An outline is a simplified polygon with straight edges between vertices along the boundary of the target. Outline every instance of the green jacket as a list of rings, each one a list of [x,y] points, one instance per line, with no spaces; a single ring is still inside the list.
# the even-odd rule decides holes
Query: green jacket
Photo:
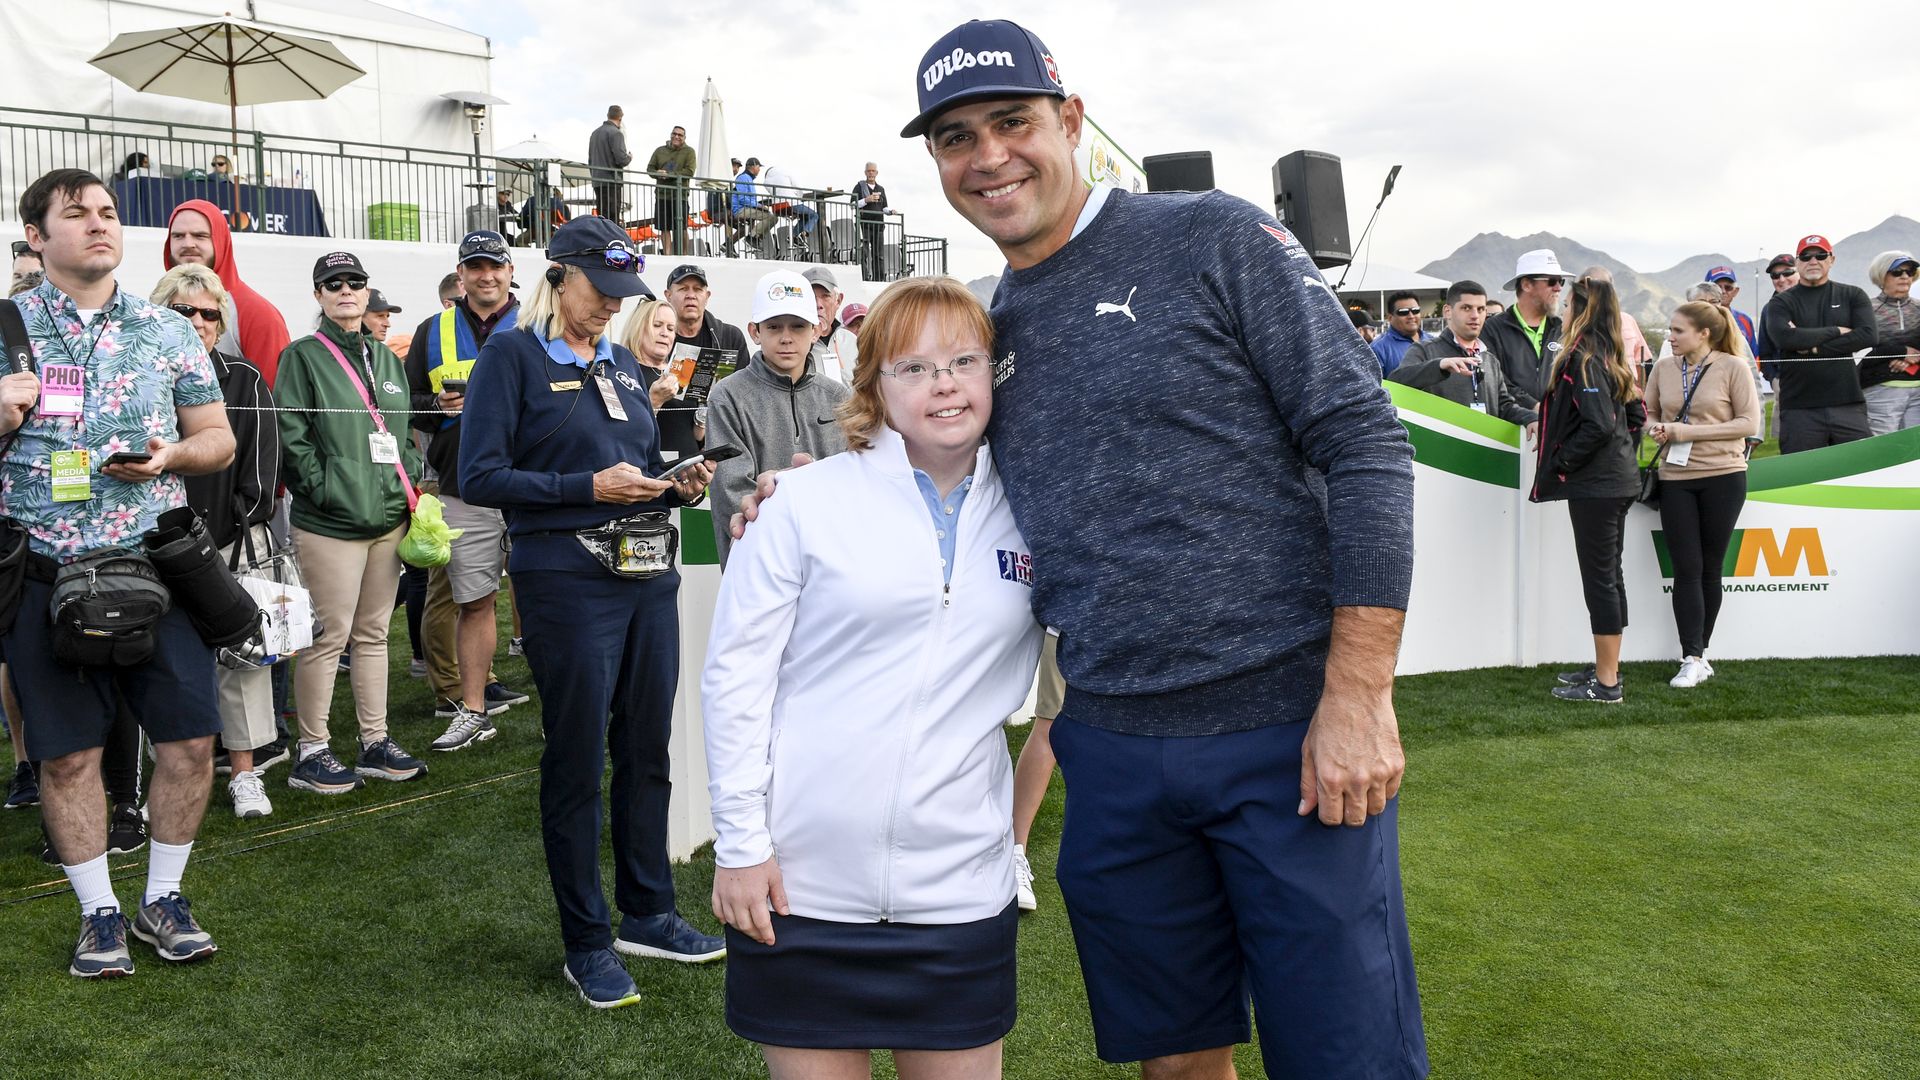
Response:
[[[684,145],[676,150],[669,145],[664,144],[654,150],[647,164],[646,171],[676,186],[685,187],[688,178],[695,174],[697,162],[697,156],[694,147]]]
[[[334,356],[313,336],[296,338],[281,355],[275,390],[283,452],[282,478],[289,491],[291,524],[310,532],[341,539],[365,539],[381,536],[408,521],[407,498],[393,465],[373,463],[370,437],[377,430],[356,388]],[[384,345],[322,317],[318,333],[325,333],[366,380],[364,357],[371,362],[376,385],[368,387],[383,414],[387,428],[400,442],[401,460],[415,482],[421,474],[420,457],[408,439],[409,387],[401,360]],[[331,412],[299,411],[311,409],[343,410]]]

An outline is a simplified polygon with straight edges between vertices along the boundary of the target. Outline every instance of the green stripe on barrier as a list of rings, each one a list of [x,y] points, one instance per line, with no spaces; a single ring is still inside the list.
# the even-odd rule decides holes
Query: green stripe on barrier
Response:
[[[681,527],[680,550],[682,565],[718,565],[720,561],[714,531],[711,511],[703,509],[692,509],[682,508],[681,513]]]
[[[1436,430],[1401,420],[1415,451],[1415,460],[1420,464],[1472,480],[1510,489],[1519,488],[1520,460],[1518,453],[1512,453],[1463,440]]]
[[[1830,484],[1809,484],[1750,492],[1748,500],[1765,503],[1817,507],[1868,510],[1920,510],[1920,488],[1871,487]]]
[[[1835,446],[1754,461],[1749,468],[1748,487],[1750,493],[1802,486],[1891,467],[1920,459],[1920,428],[1910,428],[1902,431]],[[1820,503],[1806,505],[1841,505]]]
[[[1521,428],[1498,418],[1403,384],[1388,381],[1383,383],[1396,407],[1427,416],[1516,448],[1520,441]]]

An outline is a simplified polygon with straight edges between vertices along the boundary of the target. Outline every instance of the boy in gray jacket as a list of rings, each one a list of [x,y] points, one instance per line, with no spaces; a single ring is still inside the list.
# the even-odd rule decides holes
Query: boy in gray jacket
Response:
[[[746,367],[714,385],[708,401],[707,447],[736,446],[743,454],[717,466],[712,488],[712,512],[717,546],[723,568],[730,550],[729,521],[761,472],[789,467],[794,453],[806,453],[816,460],[847,450],[836,409],[850,396],[850,389],[819,372],[808,354],[817,336],[817,310],[813,291],[807,280],[793,271],[774,271],[763,276],[754,288],[748,332],[760,347]]]

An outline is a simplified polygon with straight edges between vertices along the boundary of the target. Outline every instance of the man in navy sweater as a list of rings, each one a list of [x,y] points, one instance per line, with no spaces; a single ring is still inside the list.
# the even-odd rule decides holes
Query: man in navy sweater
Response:
[[[1394,800],[1404,767],[1391,686],[1412,574],[1412,453],[1370,354],[1301,245],[1263,210],[1223,193],[1140,195],[1082,184],[1073,159],[1085,115],[1040,39],[1013,23],[973,21],[935,43],[916,71],[920,111],[901,135],[924,138],[950,204],[997,244],[1008,263],[994,300],[996,393],[990,437],[1016,519],[1033,551],[1034,608],[1042,622],[1058,629],[1067,700],[1051,734],[1070,794],[1057,874],[1076,935],[1102,1059],[1143,1061],[1143,1077],[1232,1077],[1231,1044],[1248,1040],[1250,992],[1271,1076],[1423,1077],[1427,1062],[1401,893]],[[1148,394],[1138,373],[1149,364],[1161,373]]]

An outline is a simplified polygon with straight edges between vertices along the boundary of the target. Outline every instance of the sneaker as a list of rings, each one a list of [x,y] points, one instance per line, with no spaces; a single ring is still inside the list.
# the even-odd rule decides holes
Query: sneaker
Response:
[[[498,731],[491,721],[481,714],[468,709],[462,704],[455,703],[455,712],[451,723],[445,732],[429,745],[432,751],[453,751],[494,738]]]
[[[390,737],[384,737],[375,743],[363,747],[354,771],[360,776],[398,782],[408,781],[425,774],[428,766],[409,755]]]
[[[351,669],[352,657],[350,652],[342,652],[339,657],[337,663],[337,669],[342,672],[349,672]]]
[[[1679,671],[1670,681],[1670,686],[1677,688],[1692,688],[1705,681],[1713,674],[1711,667],[1702,658],[1695,656],[1685,657]]]
[[[1014,845],[1013,864],[1016,882],[1016,900],[1020,911],[1032,911],[1037,909],[1037,898],[1033,888],[1034,875],[1023,845]]]
[[[1592,663],[1582,668],[1571,671],[1561,672],[1556,675],[1556,681],[1563,686],[1579,686],[1593,681],[1596,676],[1596,667]]]
[[[562,969],[567,982],[575,987],[584,1002],[595,1009],[611,1009],[632,1005],[640,1002],[640,995],[632,979],[610,948],[569,954]]]
[[[216,749],[214,755],[214,770],[216,775],[231,775],[231,764],[230,751],[223,745],[216,744]]]
[[[229,783],[230,800],[236,817],[246,819],[265,817],[272,813],[272,805],[265,792],[262,775],[258,772],[242,771],[231,776]]]
[[[264,775],[269,768],[290,760],[289,742],[284,736],[254,750],[254,772]]]
[[[420,658],[413,658],[410,663],[409,668],[409,677],[417,679],[422,679],[426,677],[427,673],[427,667],[425,661]]]
[[[526,703],[531,699],[528,694],[511,689],[498,682],[492,682],[485,687],[485,701],[488,707],[488,714],[493,716],[495,704],[503,707]]]
[[[191,915],[189,902],[178,892],[174,891],[140,908],[132,925],[132,934],[153,946],[162,959],[179,963],[192,962],[213,954],[217,949],[209,934],[199,927]]]
[[[146,845],[148,838],[147,822],[139,807],[131,803],[120,803],[113,806],[109,822],[108,839],[108,853],[113,854],[125,854],[139,850]]]
[[[41,847],[39,858],[45,864],[51,866],[62,866],[62,861],[53,847],[50,836],[42,825],[41,834]]]
[[[8,785],[6,798],[3,805],[5,809],[16,809],[37,805],[40,800],[39,785],[31,764],[25,761],[17,763],[13,776]]]
[[[1593,702],[1615,704],[1623,702],[1623,683],[1603,684],[1596,679],[1582,684],[1554,687],[1551,692],[1556,699],[1566,701]]]
[[[625,955],[672,960],[689,963],[705,963],[723,958],[726,954],[725,939],[698,931],[675,912],[660,915],[647,917],[624,916],[613,947],[616,951]]]
[[[324,795],[335,795],[350,792],[362,786],[363,782],[354,771],[346,769],[329,748],[323,748],[302,759],[293,766],[287,783],[290,788],[301,789]]]
[[[511,637],[509,642],[508,653],[509,657],[524,657],[524,637]]]
[[[101,907],[89,915],[83,915],[81,931],[73,950],[69,971],[71,975],[83,978],[113,978],[133,975],[135,969],[126,941],[128,922],[118,909]]]
[[[459,711],[464,707],[464,703],[451,699],[442,699],[434,711],[434,718],[451,721],[455,719]],[[509,707],[507,703],[487,700],[484,715],[490,717],[498,715],[506,711]]]

